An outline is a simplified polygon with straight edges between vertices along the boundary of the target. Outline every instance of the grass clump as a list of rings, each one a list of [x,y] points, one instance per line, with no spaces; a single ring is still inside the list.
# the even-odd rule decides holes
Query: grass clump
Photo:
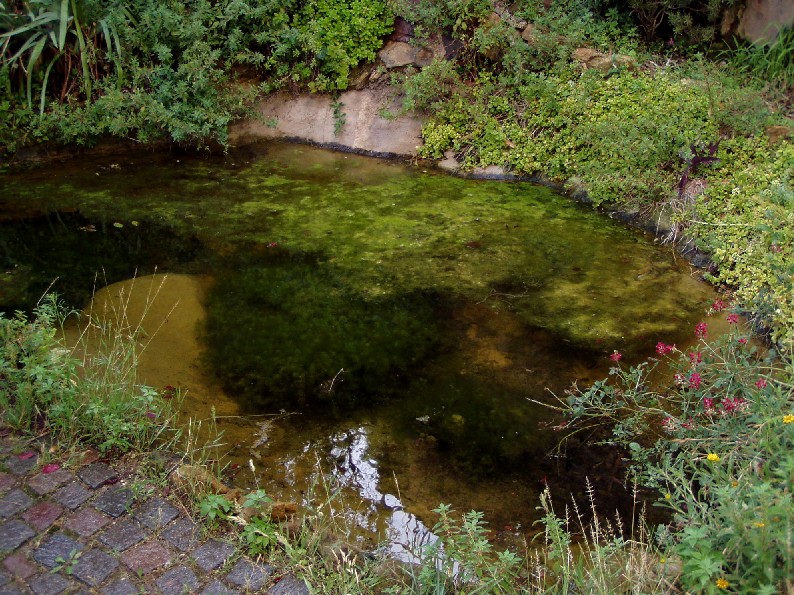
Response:
[[[0,316],[0,382],[2,386],[0,397],[4,422],[15,429],[38,436],[47,434],[52,441],[65,445],[80,443],[96,446],[101,452],[137,450],[146,450],[158,441],[170,437],[174,415],[173,400],[150,387],[135,382],[135,343],[113,334],[105,335],[109,340],[98,353],[79,359],[73,350],[66,347],[61,332],[67,317],[75,314],[64,311],[55,297],[47,296],[30,316],[20,312],[11,317]]]

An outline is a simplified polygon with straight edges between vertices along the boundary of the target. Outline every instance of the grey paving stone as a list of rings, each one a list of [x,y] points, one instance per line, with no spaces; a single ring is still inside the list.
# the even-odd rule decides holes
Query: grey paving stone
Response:
[[[28,508],[33,502],[33,501],[25,492],[18,488],[12,490],[0,499],[0,518],[8,518]]]
[[[54,499],[64,506],[70,509],[75,509],[91,497],[92,492],[86,488],[82,483],[75,481],[59,489],[54,496]]]
[[[186,552],[193,548],[198,542],[198,528],[193,521],[186,517],[183,517],[173,523],[166,528],[162,535],[169,543],[181,551]]]
[[[36,534],[27,524],[20,520],[15,519],[0,524],[0,552],[11,552]]]
[[[135,595],[141,592],[141,591],[132,580],[127,577],[123,577],[115,581],[107,587],[102,590],[103,595]]]
[[[4,573],[0,573],[0,587],[1,587],[9,583],[11,579],[10,578],[9,576]]]
[[[184,566],[179,566],[166,572],[156,581],[156,585],[164,595],[181,595],[185,593],[193,593],[197,591],[199,586],[199,582],[193,571]]]
[[[122,519],[107,529],[99,536],[99,540],[106,545],[115,550],[121,552],[142,541],[146,536],[138,524],[131,520],[127,519]]]
[[[129,488],[119,487],[115,487],[107,490],[96,499],[94,503],[95,508],[113,517],[118,517],[129,509],[134,500],[133,492]]]
[[[0,595],[25,595],[17,586],[13,584],[8,585],[0,586]]]
[[[310,592],[304,581],[298,579],[292,575],[286,575],[267,591],[267,595],[309,595]]]
[[[75,513],[68,519],[64,525],[66,528],[78,534],[83,537],[87,537],[95,533],[110,522],[110,518],[106,515],[92,508],[83,508]]]
[[[0,493],[7,491],[13,487],[17,484],[17,479],[11,474],[4,472],[0,472]]]
[[[122,562],[135,573],[144,574],[148,574],[154,570],[170,563],[172,558],[171,553],[165,545],[157,540],[146,542],[128,550],[121,555]]]
[[[96,586],[102,583],[118,566],[118,561],[107,554],[97,549],[91,549],[83,554],[75,566],[73,571],[73,575],[83,582],[91,586]]]
[[[227,576],[227,580],[236,585],[254,591],[260,590],[270,579],[273,569],[271,566],[254,563],[247,558],[240,558],[231,571]]]
[[[71,586],[71,582],[59,574],[45,573],[30,580],[29,585],[32,591],[37,595],[56,595],[64,591]]]
[[[220,566],[231,556],[235,553],[236,549],[232,544],[215,539],[211,539],[206,542],[192,551],[191,556],[199,567],[206,571],[214,570]]]
[[[97,489],[101,486],[118,481],[118,475],[111,467],[104,463],[100,462],[96,462],[80,469],[78,475],[80,479],[93,489]]]
[[[60,532],[54,534],[44,541],[42,545],[35,550],[32,557],[38,562],[50,568],[54,567],[60,563],[58,559],[65,560],[69,560],[73,552],[81,552],[84,546]]]
[[[142,524],[152,530],[157,530],[161,528],[178,516],[179,512],[176,508],[163,498],[155,497],[142,504],[134,512],[135,518]]]
[[[6,463],[7,468],[15,475],[25,475],[37,465],[38,455],[35,455],[30,458],[21,458],[17,454],[9,458]]]
[[[202,591],[201,590],[201,595],[235,595],[239,594],[239,591],[231,589],[220,581],[216,580],[211,583]]]
[[[59,469],[51,473],[39,473],[28,480],[27,484],[36,494],[41,495],[49,494],[62,485],[67,482],[74,479],[74,475],[68,471],[63,469]]]

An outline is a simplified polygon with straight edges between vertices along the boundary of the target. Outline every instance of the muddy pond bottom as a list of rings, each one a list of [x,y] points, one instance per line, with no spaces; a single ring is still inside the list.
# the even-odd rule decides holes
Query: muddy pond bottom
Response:
[[[604,510],[630,509],[630,499],[620,484],[620,453],[569,443],[560,449],[559,419],[549,407],[575,382],[582,386],[608,375],[611,351],[620,350],[629,362],[650,354],[659,340],[684,346],[714,294],[674,252],[654,244],[653,238],[620,225],[542,187],[529,184],[463,180],[401,164],[293,145],[261,145],[230,152],[226,157],[167,154],[71,163],[5,176],[0,225],[4,269],[0,285],[0,305],[6,309],[29,308],[50,285],[70,305],[100,314],[110,304],[142,327],[139,380],[154,387],[177,386],[185,391],[184,417],[215,418],[224,438],[228,481],[244,487],[262,487],[275,498],[306,503],[333,499],[336,512],[357,528],[352,536],[368,548],[382,542],[397,556],[408,557],[432,537],[433,509],[443,502],[460,511],[482,510],[496,540],[520,540],[534,533],[539,493],[548,485],[556,498],[583,497],[587,477],[602,495]]]

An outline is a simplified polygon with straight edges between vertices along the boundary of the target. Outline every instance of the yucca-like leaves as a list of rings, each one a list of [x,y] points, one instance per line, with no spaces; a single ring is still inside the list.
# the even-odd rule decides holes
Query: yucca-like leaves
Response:
[[[82,90],[87,100],[91,100],[92,88],[90,44],[95,32],[101,34],[107,49],[107,54],[115,64],[120,83],[122,78],[121,59],[121,47],[117,33],[106,18],[99,19],[93,31],[85,31],[80,1],[76,0],[32,0],[24,3],[25,12],[17,15],[4,5],[0,10],[0,48],[2,57],[0,64],[24,82],[25,95],[29,109],[33,104],[33,87],[37,72],[43,71],[39,101],[39,113],[43,114],[49,89],[50,80],[54,67],[67,54],[81,66]],[[64,88],[68,87],[69,68],[63,68]]]

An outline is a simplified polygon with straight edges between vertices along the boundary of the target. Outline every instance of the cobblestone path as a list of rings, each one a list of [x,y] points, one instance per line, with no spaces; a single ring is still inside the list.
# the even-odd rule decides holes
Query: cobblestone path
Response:
[[[191,519],[165,498],[155,495],[140,499],[112,465],[96,461],[70,470],[40,464],[34,450],[20,448],[21,442],[11,434],[0,437],[0,595],[29,594],[43,595],[97,593],[109,595],[130,595],[140,593],[160,593],[168,595],[191,593],[203,594],[264,593],[271,595],[302,595],[310,593],[307,586],[292,575],[276,576],[273,568],[242,555],[234,544],[213,538],[201,539],[198,529]]]

